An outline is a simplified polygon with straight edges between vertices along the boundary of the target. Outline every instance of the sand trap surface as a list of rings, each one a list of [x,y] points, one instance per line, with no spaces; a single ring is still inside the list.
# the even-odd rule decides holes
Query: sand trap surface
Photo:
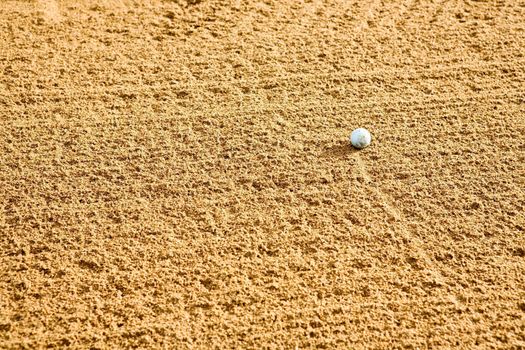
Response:
[[[525,1],[349,1],[73,0],[2,0],[0,4],[0,348],[173,349],[364,349],[525,348]],[[371,146],[358,152],[349,145],[348,136],[354,128],[365,127],[374,135]]]

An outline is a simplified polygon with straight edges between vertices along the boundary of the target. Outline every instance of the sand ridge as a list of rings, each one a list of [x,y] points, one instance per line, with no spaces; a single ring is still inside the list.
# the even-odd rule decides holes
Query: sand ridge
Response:
[[[525,7],[521,1],[389,1],[135,1],[9,1],[0,5],[0,348],[285,348],[421,349],[462,348],[525,348],[525,214],[525,56]],[[358,126],[371,130],[373,145],[361,151],[350,148],[347,135]]]

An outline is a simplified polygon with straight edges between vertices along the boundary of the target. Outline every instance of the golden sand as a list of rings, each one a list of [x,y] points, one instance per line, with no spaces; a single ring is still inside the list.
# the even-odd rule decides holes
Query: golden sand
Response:
[[[205,349],[251,348],[256,349],[358,349],[525,348],[525,4],[521,1],[259,1],[75,0],[5,1],[0,2],[0,349],[76,348]],[[347,136],[358,126],[372,131],[372,145],[360,152],[351,148]]]

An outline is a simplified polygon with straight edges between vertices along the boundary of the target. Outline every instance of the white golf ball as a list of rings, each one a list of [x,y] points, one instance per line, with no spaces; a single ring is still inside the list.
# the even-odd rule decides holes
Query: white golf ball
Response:
[[[355,148],[362,149],[370,145],[371,141],[371,135],[369,131],[363,128],[358,128],[351,132],[350,139],[351,143]]]

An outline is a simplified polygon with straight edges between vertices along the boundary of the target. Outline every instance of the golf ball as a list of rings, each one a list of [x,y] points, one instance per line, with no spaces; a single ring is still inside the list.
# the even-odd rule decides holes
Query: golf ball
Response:
[[[355,148],[362,149],[370,145],[371,141],[371,135],[369,131],[363,128],[358,128],[351,132],[350,139],[351,143]]]

